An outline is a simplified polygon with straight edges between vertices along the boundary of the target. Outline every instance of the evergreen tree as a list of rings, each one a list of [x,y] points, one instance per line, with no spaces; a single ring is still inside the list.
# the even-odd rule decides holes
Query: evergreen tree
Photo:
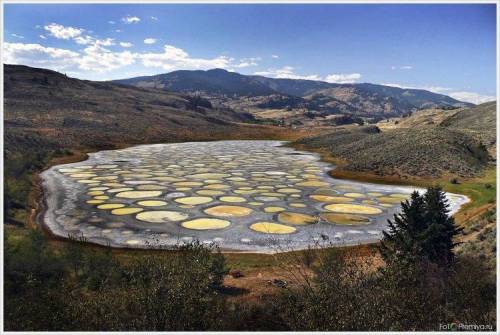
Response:
[[[380,251],[387,262],[395,257],[400,260],[414,261],[416,256],[421,253],[419,241],[420,237],[427,227],[424,220],[425,209],[424,198],[416,191],[412,193],[410,201],[406,200],[401,203],[402,212],[394,215],[394,221],[388,220],[389,230],[383,232],[384,237],[382,241]]]
[[[424,196],[426,209],[425,220],[427,228],[422,237],[422,247],[425,253],[425,257],[430,261],[442,265],[449,265],[453,260],[454,255],[453,248],[458,244],[453,241],[454,237],[460,233],[463,229],[455,226],[454,218],[448,215],[449,211],[449,205],[444,193],[439,187],[430,187]]]
[[[443,265],[449,265],[453,260],[453,249],[456,244],[452,240],[462,229],[455,226],[454,218],[448,215],[449,211],[449,206],[444,193],[439,187],[430,187],[424,195],[415,192],[411,195],[411,199],[401,203],[402,210],[400,214],[394,214],[394,221],[388,220],[389,228],[387,232],[383,232],[384,236],[381,242],[380,251],[386,261],[400,261],[413,263],[424,260]]]

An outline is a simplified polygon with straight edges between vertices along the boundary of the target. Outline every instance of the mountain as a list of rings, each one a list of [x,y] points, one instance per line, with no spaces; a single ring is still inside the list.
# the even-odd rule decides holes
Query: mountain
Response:
[[[236,112],[226,107],[214,107],[207,99],[150,88],[142,88],[107,82],[98,82],[74,79],[54,71],[15,65],[4,65],[4,109],[5,149],[7,156],[39,145],[54,148],[94,148],[120,146],[125,144],[198,140],[210,140],[222,138],[277,138],[290,131],[286,129],[253,124],[255,121],[251,114]]]
[[[278,93],[266,85],[252,77],[246,76],[220,69],[214,69],[206,71],[197,70],[193,71],[181,70],[159,75],[138,77],[120,80],[116,80],[115,82],[139,87],[164,89],[168,91],[189,93],[200,92],[206,92],[212,94],[256,96],[268,95]]]
[[[473,104],[462,102],[445,95],[430,92],[425,90],[405,89],[395,87],[365,83],[357,84],[339,84],[308,80],[284,79],[277,79],[260,76],[248,76],[220,69],[215,69],[206,71],[176,71],[169,73],[118,80],[114,82],[141,87],[151,87],[176,92],[201,95],[216,104],[228,106],[238,111],[248,111],[258,118],[262,118],[262,112],[266,109],[280,109],[284,113],[278,118],[285,119],[298,113],[287,113],[301,110],[303,115],[308,112],[315,117],[323,117],[334,114],[351,114],[368,118],[378,119],[393,116],[399,116],[419,109],[437,107],[456,108],[473,106]]]

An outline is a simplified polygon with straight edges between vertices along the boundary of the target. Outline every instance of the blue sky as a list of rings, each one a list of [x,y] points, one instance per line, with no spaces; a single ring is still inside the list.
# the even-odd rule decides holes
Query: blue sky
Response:
[[[207,69],[218,67],[245,74],[257,74],[281,78],[302,78],[344,83],[367,82],[428,89],[467,101],[480,102],[494,99],[496,91],[496,7],[492,4],[460,5],[455,4],[427,5],[406,4],[394,5],[326,5],[268,4],[241,5],[107,4],[71,5],[5,4],[4,9],[4,63],[14,63],[54,69],[78,78],[104,80],[163,73],[181,69]]]

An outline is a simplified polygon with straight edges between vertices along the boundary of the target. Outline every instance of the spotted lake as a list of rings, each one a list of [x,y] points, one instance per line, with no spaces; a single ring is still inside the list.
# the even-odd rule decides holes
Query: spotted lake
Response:
[[[144,145],[119,150],[101,151],[90,155],[87,161],[55,166],[42,173],[46,207],[42,222],[56,235],[82,237],[91,242],[116,247],[143,248],[147,247],[164,248],[196,239],[203,243],[215,243],[225,250],[268,252],[303,248],[318,241],[340,245],[372,242],[380,238],[389,218],[400,209],[400,202],[407,198],[415,188],[354,182],[330,178],[327,173],[334,166],[320,161],[319,155],[286,147],[279,141],[218,141]],[[463,195],[447,194],[452,213],[469,200]]]

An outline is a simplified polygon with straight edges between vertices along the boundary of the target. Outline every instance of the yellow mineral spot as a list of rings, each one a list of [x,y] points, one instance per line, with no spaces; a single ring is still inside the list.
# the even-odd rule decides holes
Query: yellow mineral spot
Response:
[[[192,189],[193,188],[187,187],[179,187],[174,190],[179,191],[188,191]]]
[[[360,193],[345,193],[344,196],[351,198],[365,198],[366,196],[364,194]]]
[[[278,220],[283,223],[297,225],[302,225],[311,224],[317,222],[317,218],[313,216],[301,213],[287,212],[281,212],[278,216]]]
[[[282,193],[272,192],[264,192],[260,193],[264,196],[273,197],[282,197],[286,196],[286,195]]]
[[[257,190],[249,190],[238,189],[234,190],[234,193],[239,194],[254,194],[258,192]]]
[[[97,165],[96,168],[107,169],[112,168],[116,168],[117,166],[118,165],[104,164],[102,165]]]
[[[229,174],[219,173],[199,173],[197,174],[188,175],[185,177],[189,178],[198,179],[219,179],[227,177],[231,177],[230,176]]]
[[[306,181],[295,184],[298,186],[312,187],[316,187],[327,186],[328,184],[329,183],[319,181],[311,180],[310,181]]]
[[[109,196],[103,195],[100,195],[92,197],[97,200],[108,200],[109,198]]]
[[[258,222],[251,225],[250,224],[250,229],[251,229],[258,232],[270,234],[288,234],[292,233],[296,231],[296,228],[276,223],[270,222]]]
[[[394,207],[394,204],[383,203],[379,204],[384,207],[389,208]]]
[[[76,181],[79,183],[84,184],[93,184],[98,185],[99,183],[98,181],[85,179],[81,179]]]
[[[230,221],[213,218],[198,218],[200,219],[196,219],[188,221],[183,222],[181,225],[185,228],[197,230],[205,230],[220,229],[228,227],[230,225]]]
[[[140,190],[163,190],[167,188],[164,186],[158,185],[154,185],[150,184],[152,185],[141,185],[137,186],[137,189]]]
[[[173,185],[177,187],[189,187],[200,186],[204,184],[201,182],[186,181],[183,181],[179,182],[174,182]]]
[[[93,180],[113,180],[118,179],[118,176],[110,175],[106,176],[104,176],[94,177]]]
[[[131,207],[127,207],[125,208],[121,208],[113,209],[111,212],[111,214],[116,215],[125,215],[137,213],[143,211],[143,209],[141,208]]]
[[[213,198],[209,197],[205,197],[199,196],[201,197],[194,196],[192,197],[188,197],[178,198],[174,200],[176,202],[187,205],[195,205],[204,204],[213,201]]]
[[[320,202],[331,202],[342,203],[355,201],[351,198],[350,198],[339,196],[334,196],[322,195],[315,194],[310,196],[310,198]]]
[[[162,223],[176,221],[181,221],[187,219],[188,215],[184,213],[173,211],[145,211],[136,215],[137,220],[153,223]]]
[[[158,200],[143,200],[145,201],[141,201],[137,202],[137,204],[142,206],[149,207],[154,207],[167,205],[167,202]]]
[[[231,187],[229,185],[221,184],[209,184],[211,185],[207,185],[203,188],[208,189],[214,190],[227,189]]]
[[[380,198],[376,198],[381,202],[382,202],[394,204],[399,204],[404,201],[404,199],[393,197],[378,197]]]
[[[329,204],[331,205],[326,205],[325,208],[326,209],[330,211],[342,213],[363,214],[374,215],[383,213],[382,212],[382,210],[378,208],[364,205],[348,204]]]
[[[126,192],[121,192],[117,194],[116,193],[116,197],[125,198],[135,199],[136,198],[141,198],[156,197],[161,195],[163,193],[160,191],[124,191]]]
[[[219,206],[211,207],[204,210],[205,213],[211,215],[223,217],[231,217],[235,216],[236,217],[249,215],[253,210],[249,208],[245,207],[237,206],[221,205]]]
[[[333,224],[351,225],[362,224],[366,224],[370,223],[369,218],[359,215],[347,214],[323,213],[319,216],[326,221]]]
[[[105,192],[112,193],[117,193],[127,191],[131,191],[134,189],[132,188],[116,188],[114,189],[109,189]]]
[[[90,191],[103,191],[109,189],[108,187],[93,187],[88,190]]]
[[[96,207],[99,209],[115,209],[125,207],[125,205],[124,204],[112,203],[106,203],[108,204],[103,204]]]
[[[98,176],[96,174],[86,173],[78,173],[76,174],[71,174],[70,177],[75,178],[90,178]]]
[[[259,206],[263,204],[262,202],[250,202],[247,204],[254,206]]]
[[[219,200],[224,202],[239,203],[246,202],[246,199],[242,197],[232,196],[222,196],[224,197],[220,197]]]
[[[102,195],[105,193],[102,191],[93,191],[86,193],[91,196]]]
[[[370,200],[363,200],[362,203],[365,204],[372,205],[376,205],[377,203],[376,201]]]
[[[368,192],[367,195],[374,197],[378,197],[383,196],[383,193],[375,192]]]
[[[89,204],[99,204],[104,203],[104,200],[97,200],[93,199],[91,200],[87,200],[86,203]]]
[[[126,244],[131,245],[137,245],[141,242],[138,240],[128,240],[127,239]]]
[[[202,195],[214,196],[223,195],[224,193],[223,191],[211,190],[200,190],[196,192],[197,194]]]
[[[395,198],[404,199],[408,199],[410,198],[410,194],[403,194],[393,193],[395,194],[391,194],[388,196]]]
[[[293,207],[299,208],[303,208],[308,207],[305,204],[301,203],[290,203],[290,206]]]
[[[264,208],[264,212],[269,213],[273,213],[280,212],[285,210],[286,209],[282,207],[278,207],[270,206],[271,207],[266,207]]]

